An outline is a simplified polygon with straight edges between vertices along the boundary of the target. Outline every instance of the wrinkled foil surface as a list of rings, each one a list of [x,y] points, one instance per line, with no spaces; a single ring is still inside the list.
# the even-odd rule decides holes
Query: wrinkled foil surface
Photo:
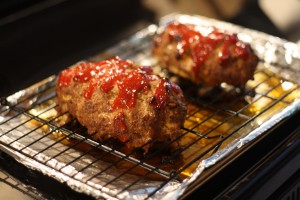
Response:
[[[97,199],[101,198],[112,199],[143,199],[161,185],[161,181],[154,181],[145,180],[141,181],[129,190],[122,191],[120,187],[133,180],[135,175],[127,174],[118,179],[112,184],[105,186],[109,180],[120,175],[119,171],[113,168],[108,170],[100,176],[89,180],[97,171],[109,168],[110,164],[106,162],[97,160],[92,166],[82,171],[80,170],[89,163],[91,163],[96,159],[89,155],[82,155],[82,152],[71,148],[61,143],[55,143],[50,137],[42,137],[43,133],[40,128],[25,137],[21,137],[24,133],[28,132],[28,128],[25,123],[29,116],[22,116],[16,117],[7,123],[3,123],[9,118],[9,111],[5,111],[7,107],[2,105],[0,117],[0,132],[1,150],[6,152],[12,156],[21,163],[32,169],[37,170],[59,181],[68,185],[76,191],[91,195]],[[138,32],[127,39],[106,50],[105,52],[88,59],[94,60],[101,59],[111,55],[117,55],[125,59],[130,59],[142,65],[151,65],[155,62],[151,56],[151,45],[152,37],[164,27],[168,23],[174,21],[193,23],[205,28],[210,28],[213,26],[233,33],[237,33],[239,38],[244,41],[249,42],[260,59],[264,63],[264,67],[290,81],[295,85],[300,84],[300,52],[299,47],[294,43],[267,34],[224,22],[200,16],[196,16],[177,14],[173,14],[162,18],[158,24],[153,24]],[[290,104],[287,104],[277,111],[273,113],[271,118],[263,120],[263,124],[258,121],[250,124],[242,130],[241,134],[231,142],[210,156],[202,160],[191,175],[182,182],[174,181],[170,181],[150,198],[153,199],[176,199],[180,197],[191,183],[201,176],[202,172],[207,168],[216,164],[234,151],[250,142],[277,124],[281,121],[299,111],[300,107],[300,101],[298,97],[295,97]],[[8,97],[7,101],[13,104],[32,94],[36,94],[48,86],[55,84],[56,76],[52,76],[31,87],[18,92]],[[35,103],[42,99],[35,99]],[[58,155],[62,150],[64,154]],[[33,142],[39,139],[38,143]],[[76,160],[77,156],[81,158]],[[18,139],[15,143],[16,138],[22,138]]]

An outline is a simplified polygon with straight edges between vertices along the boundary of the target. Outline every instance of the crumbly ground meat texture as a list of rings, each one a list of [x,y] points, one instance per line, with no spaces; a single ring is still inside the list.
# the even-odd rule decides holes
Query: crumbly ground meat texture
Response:
[[[147,151],[156,142],[166,142],[175,139],[181,134],[180,129],[183,124],[187,110],[182,92],[178,86],[168,82],[168,86],[172,85],[175,89],[166,88],[167,98],[164,107],[155,106],[153,102],[157,86],[163,79],[159,76],[138,71],[144,76],[151,77],[151,80],[147,86],[147,90],[136,93],[134,105],[129,108],[125,106],[121,107],[111,108],[120,92],[120,89],[117,83],[112,84],[112,88],[108,91],[100,90],[101,80],[90,98],[86,98],[84,95],[91,81],[81,82],[75,81],[74,77],[65,85],[57,83],[57,106],[58,113],[68,112],[77,119],[80,124],[87,128],[89,134],[92,134],[93,139],[103,141],[113,138],[125,143],[128,149],[141,148]],[[139,66],[134,64],[126,69],[125,74],[135,71]],[[61,72],[60,76],[63,76]]]
[[[167,28],[155,37],[152,51],[154,56],[158,60],[162,67],[167,68],[170,72],[189,80],[196,84],[200,84],[208,86],[217,86],[224,82],[236,86],[244,86],[249,79],[253,79],[253,75],[258,62],[258,58],[254,53],[250,46],[250,45],[238,40],[237,45],[244,45],[243,47],[247,48],[247,54],[246,58],[235,55],[235,44],[233,43],[229,45],[224,42],[226,40],[220,40],[220,42],[216,42],[214,47],[208,51],[202,51],[208,55],[203,61],[196,73],[194,68],[197,63],[195,63],[194,53],[196,48],[202,48],[201,46],[205,41],[200,44],[194,41],[186,44],[183,44],[182,38],[187,37],[179,32],[174,34],[174,29],[169,29]],[[220,53],[228,48],[228,57],[220,62]],[[224,32],[223,37],[230,37],[233,35],[225,34]],[[181,45],[186,45],[185,49],[181,48]]]

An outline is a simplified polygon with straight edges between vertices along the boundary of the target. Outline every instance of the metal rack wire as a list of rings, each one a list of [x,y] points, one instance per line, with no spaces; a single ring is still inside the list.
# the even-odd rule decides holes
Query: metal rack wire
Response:
[[[46,119],[42,116],[55,109],[55,83],[36,94],[23,99],[15,104],[10,103],[5,99],[1,100],[2,109],[1,114],[6,113],[9,117],[2,121],[1,125],[9,123],[17,118],[27,118],[16,124],[13,121],[14,126],[10,129],[2,133],[1,137],[14,132],[20,127],[24,126],[29,123],[36,123],[35,125],[25,127],[28,131],[23,133],[9,142],[0,142],[3,145],[34,160],[46,165],[52,160],[62,156],[68,155],[71,150],[78,149],[82,151],[79,155],[70,160],[64,165],[53,169],[73,178],[95,164],[100,160],[106,160],[106,157],[114,157],[112,162],[102,169],[83,181],[85,184],[102,174],[107,173],[113,167],[117,167],[120,163],[127,162],[131,163],[128,167],[112,179],[107,181],[103,187],[107,187],[126,174],[133,174],[137,168],[142,168],[147,171],[130,183],[124,186],[118,193],[121,193],[133,187],[143,180],[148,179],[153,173],[162,177],[165,180],[149,196],[156,192],[171,180],[181,181],[185,176],[181,176],[184,172],[196,163],[214,153],[224,146],[227,140],[232,140],[239,131],[249,124],[254,122],[258,117],[271,110],[275,106],[279,104],[289,105],[291,102],[287,97],[295,92],[299,91],[299,86],[295,85],[289,90],[275,99],[273,92],[280,88],[285,80],[263,69],[256,71],[256,76],[262,76],[266,78],[257,82],[251,89],[246,91],[242,94],[237,94],[228,102],[222,102],[220,94],[209,101],[196,97],[188,96],[190,107],[186,120],[186,124],[182,129],[182,136],[176,140],[186,137],[190,134],[194,140],[186,144],[179,150],[163,158],[164,159],[154,165],[147,162],[162,153],[162,150],[156,150],[145,156],[135,157],[139,153],[137,149],[131,152],[122,152],[123,144],[118,144],[111,148],[109,140],[102,143],[93,140],[85,133],[85,129],[77,124],[75,129],[71,129],[70,124],[74,123],[75,119],[67,126],[58,126],[54,121],[63,116],[55,116],[52,118]],[[200,153],[186,160],[182,166],[178,169],[165,170],[163,167],[165,163],[170,163],[179,156],[188,152],[195,146],[198,148],[200,140],[213,141],[206,144],[207,148]],[[75,174],[70,175],[63,170],[82,159],[87,155],[93,154],[97,150],[96,159],[79,169]],[[49,157],[41,162],[38,156],[44,153],[58,144],[65,143],[70,140],[74,141],[66,145],[66,148]],[[51,144],[33,154],[26,153],[26,149],[30,148],[34,148],[34,144],[41,143],[47,138],[53,140]],[[271,103],[266,104],[259,112],[249,112],[247,115],[245,111],[263,99],[268,99]],[[24,144],[23,140],[28,137],[36,131],[41,131],[39,137],[34,136],[34,140],[21,147],[15,147],[13,144],[19,143]],[[244,102],[245,97],[251,98],[252,90],[260,90],[259,88],[267,83],[268,87],[264,93],[257,92],[251,102]],[[230,121],[233,121],[225,134],[217,130]],[[32,111],[38,108],[43,106],[43,110],[37,114],[33,114]],[[216,123],[205,129],[205,123],[210,123],[211,119]],[[88,144],[89,148],[82,150],[81,145]],[[52,136],[58,133],[64,133],[56,138]],[[241,100],[243,103],[242,107],[237,106]],[[276,84],[270,81],[276,77]],[[201,114],[201,121],[196,116]],[[193,121],[198,119],[197,124]],[[206,131],[199,132],[198,130],[206,130]],[[227,95],[231,91],[226,91]]]
[[[18,154],[38,165],[36,168],[57,179],[57,173],[61,174],[62,182],[74,181],[77,185],[101,192],[100,196],[107,194],[107,197],[121,198],[124,193],[138,189],[145,188],[145,198],[149,198],[156,194],[164,187],[171,182],[179,183],[190,176],[196,169],[201,161],[225,149],[234,141],[248,134],[274,115],[293,103],[300,95],[300,88],[298,84],[284,78],[266,68],[263,59],[255,73],[254,80],[248,82],[245,90],[224,85],[216,90],[209,91],[205,96],[198,95],[199,87],[182,87],[187,101],[188,111],[184,125],[181,129],[181,136],[157,149],[152,149],[148,154],[144,154],[140,149],[129,151],[124,150],[124,144],[109,140],[102,142],[92,140],[90,135],[86,133],[86,129],[79,125],[75,118],[66,124],[60,124],[59,120],[69,113],[59,115],[55,112],[56,102],[56,96],[55,89],[56,79],[52,77],[37,85],[6,98],[1,98],[0,119],[0,146],[10,149],[12,154]],[[151,65],[150,50],[152,31],[149,35],[142,33],[108,50],[105,55],[119,55],[123,58],[128,58],[140,63],[148,60]],[[181,141],[181,148],[174,151],[167,151],[172,144]],[[90,59],[102,59],[104,54],[100,55]],[[74,188],[84,193],[82,188]]]

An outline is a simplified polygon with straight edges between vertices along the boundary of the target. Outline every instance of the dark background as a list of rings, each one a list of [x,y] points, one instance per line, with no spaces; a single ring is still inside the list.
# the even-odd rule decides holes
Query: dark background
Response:
[[[152,19],[152,13],[142,7],[139,0],[67,0],[61,1],[39,0],[5,0],[0,2],[0,59],[1,63],[0,78],[0,96],[8,95],[27,87],[53,74],[57,73],[62,69],[67,67],[77,61],[97,53],[122,38],[127,36],[143,26],[147,22]]]
[[[53,74],[57,74],[61,70],[78,61],[98,53],[113,44],[143,28],[148,24],[155,23],[159,16],[157,11],[145,7],[141,0],[0,0],[0,97],[10,95],[35,83]],[[263,12],[255,0],[246,0],[239,11],[229,17],[223,16],[218,6],[213,4],[214,1],[205,1],[213,8],[219,19],[288,39],[288,35],[282,33]],[[47,196],[47,192],[55,192],[56,198],[61,199],[62,195],[66,198],[73,195],[73,191],[65,186],[59,185],[55,180],[50,180],[41,174],[22,168],[15,160],[0,151],[0,168],[10,173],[27,185],[32,184],[34,188],[40,186],[39,190]],[[232,180],[240,176],[244,169],[242,164],[253,158],[252,162],[258,161],[281,141],[284,141],[288,134],[299,126],[299,112],[293,121],[289,120],[289,124],[283,124],[280,129],[273,133],[271,137],[264,140],[247,152],[248,155],[240,158],[233,167],[223,170],[218,181],[225,177]],[[199,194],[216,195],[217,191],[215,187],[209,187],[210,181],[207,185],[191,195],[191,199],[198,198]],[[290,145],[290,141],[284,147],[289,146],[298,155],[300,141],[297,139],[297,145]],[[167,0],[173,4],[178,4],[177,0]],[[80,193],[77,199],[83,199]],[[44,185],[38,184],[41,182],[48,183]],[[270,141],[274,143],[274,147],[270,145]],[[251,194],[251,190],[244,193]],[[201,15],[203,13],[193,13]],[[54,190],[49,191],[49,187]],[[268,172],[274,173],[269,169]]]
[[[108,47],[116,42],[142,28],[147,24],[154,23],[158,16],[155,11],[145,7],[141,0],[2,0],[0,3],[0,63],[1,67],[0,74],[0,97],[10,95],[35,83],[53,74],[57,74],[61,70],[78,61],[93,55]],[[234,16],[223,19],[234,23],[282,37],[285,37],[272,23],[264,14],[255,1],[248,0]],[[222,15],[218,7],[210,2],[214,1],[207,1],[213,9],[218,17],[222,19]],[[169,3],[176,5],[177,1],[173,0],[169,0]]]

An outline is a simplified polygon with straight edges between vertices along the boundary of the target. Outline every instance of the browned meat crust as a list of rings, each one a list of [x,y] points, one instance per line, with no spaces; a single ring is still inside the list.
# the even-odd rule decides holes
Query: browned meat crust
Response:
[[[144,68],[135,64],[130,61],[116,58],[96,63],[88,62],[82,62],[71,68],[65,70],[60,73],[57,85],[57,93],[58,113],[68,112],[78,119],[79,123],[86,127],[89,134],[93,133],[93,139],[102,141],[110,138],[114,138],[126,143],[126,146],[130,149],[141,147],[147,151],[152,144],[148,142],[165,142],[177,138],[180,134],[180,129],[183,124],[187,110],[182,92],[180,88],[168,80],[152,74],[151,68]]]
[[[258,58],[254,53],[249,44],[243,42],[238,39],[236,34],[228,34],[214,28],[209,34],[205,35],[196,30],[194,25],[188,24],[170,23],[163,32],[159,34],[154,38],[153,53],[163,67],[167,68],[169,71],[182,77],[188,79],[197,84],[201,84],[209,86],[217,86],[224,82],[236,86],[243,86],[249,79],[253,79],[253,75],[258,62]]]

